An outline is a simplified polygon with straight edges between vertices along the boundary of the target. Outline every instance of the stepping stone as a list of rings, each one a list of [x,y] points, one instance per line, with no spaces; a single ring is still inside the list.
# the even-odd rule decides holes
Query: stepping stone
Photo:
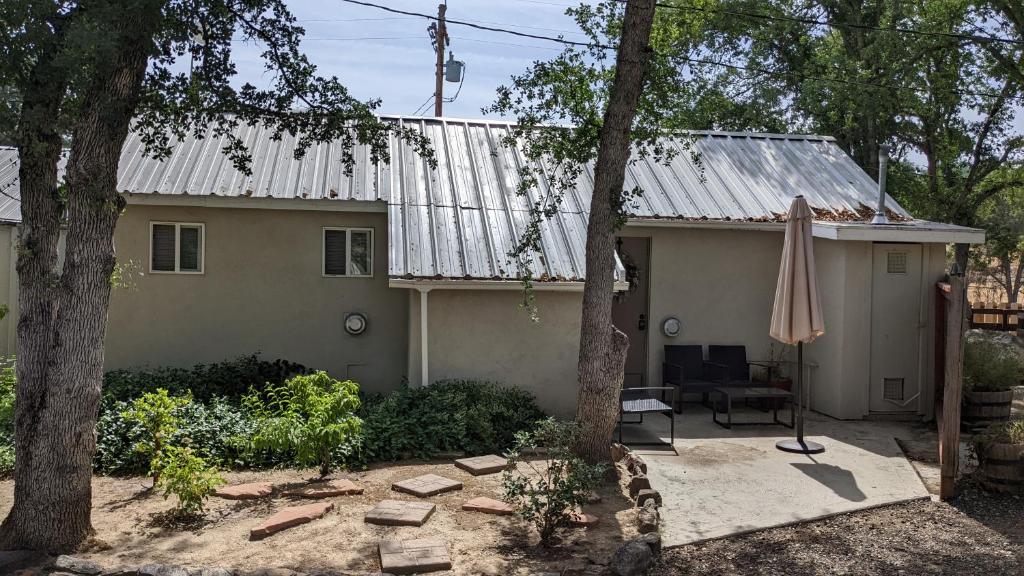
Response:
[[[323,484],[316,484],[282,492],[285,497],[296,497],[316,499],[326,498],[345,495],[353,495],[362,494],[364,489],[351,481],[351,480],[345,479]]]
[[[599,517],[581,512],[572,513],[569,522],[571,526],[589,528],[598,524],[599,522]]]
[[[446,547],[442,541],[433,539],[415,539],[403,541],[385,540],[379,543],[379,552],[382,572],[399,575],[424,573],[452,569],[452,563]]]
[[[234,500],[242,500],[255,499],[268,496],[272,493],[273,487],[271,483],[266,482],[253,483],[221,487],[215,490],[214,495],[222,498]]]
[[[514,513],[513,506],[505,502],[486,497],[478,497],[465,502],[462,506],[463,510],[479,512],[488,514],[501,515],[510,515]]]
[[[258,540],[285,529],[306,523],[321,517],[334,507],[333,503],[327,502],[323,502],[285,508],[263,521],[259,526],[250,531],[250,540]]]
[[[476,457],[466,458],[455,460],[455,465],[475,476],[497,473],[505,470],[508,466],[508,462],[505,458],[495,455],[485,455]]]
[[[463,489],[463,483],[433,474],[426,474],[410,479],[397,482],[392,485],[392,489],[396,491],[408,493],[420,497],[427,497],[450,491],[459,490]]]
[[[379,503],[363,517],[366,523],[390,526],[422,526],[429,518],[435,510],[435,505],[428,502],[385,500]]]

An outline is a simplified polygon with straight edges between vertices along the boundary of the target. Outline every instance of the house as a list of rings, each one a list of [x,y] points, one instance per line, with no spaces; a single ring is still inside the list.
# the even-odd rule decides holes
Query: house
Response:
[[[590,174],[586,174],[550,220],[543,222],[541,252],[532,255],[533,291],[539,323],[524,310],[519,267],[507,257],[527,223],[530,203],[546,190],[532,190],[529,199],[515,194],[522,155],[499,144],[511,125],[497,121],[391,117],[387,120],[415,127],[431,138],[438,162],[436,170],[400,141],[392,141],[390,164],[374,165],[360,148],[352,175],[343,172],[337,143],[316,144],[300,161],[293,158],[294,138],[273,139],[264,127],[239,126],[238,134],[250,147],[254,158],[251,177],[238,172],[221,152],[221,140],[190,138],[176,143],[171,157],[159,162],[145,157],[139,137],[130,135],[121,156],[117,186],[128,202],[114,241],[125,286],[113,290],[105,355],[108,368],[148,365],[189,365],[253,353],[284,358],[355,380],[372,392],[448,378],[490,379],[529,389],[547,411],[566,416],[574,411]],[[762,357],[770,342],[768,331],[788,207],[794,195],[803,194],[818,214],[814,236],[827,333],[807,348],[812,409],[840,418],[856,419],[878,414],[931,417],[934,394],[934,285],[944,274],[948,244],[982,242],[982,231],[915,219],[889,197],[886,202],[893,224],[870,225],[877,185],[829,137],[711,132],[693,132],[699,163],[684,151],[665,165],[644,159],[629,167],[626,187],[642,186],[645,193],[631,204],[629,222],[621,229],[615,322],[631,336],[626,383],[658,385],[664,344],[744,344],[751,358]],[[16,306],[17,153],[6,149],[0,157],[0,271],[0,301]],[[15,314],[0,322],[0,351],[14,353]],[[677,335],[662,327],[672,317],[682,325]]]

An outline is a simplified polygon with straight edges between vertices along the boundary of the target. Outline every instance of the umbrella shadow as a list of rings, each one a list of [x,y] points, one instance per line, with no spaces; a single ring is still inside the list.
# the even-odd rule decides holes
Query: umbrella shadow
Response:
[[[791,463],[791,465],[804,474],[832,490],[838,496],[848,501],[859,502],[866,500],[866,496],[858,486],[853,473],[848,470],[832,464],[814,462],[810,463]]]

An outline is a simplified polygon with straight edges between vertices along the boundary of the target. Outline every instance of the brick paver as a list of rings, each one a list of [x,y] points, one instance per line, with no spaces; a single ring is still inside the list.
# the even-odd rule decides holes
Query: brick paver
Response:
[[[396,491],[408,493],[420,497],[426,497],[450,491],[460,490],[464,487],[462,483],[454,480],[433,474],[428,474],[397,482],[392,485],[392,489]]]
[[[379,503],[364,516],[364,521],[373,524],[392,526],[422,526],[429,518],[435,510],[435,505],[428,502],[385,500]]]
[[[215,490],[214,495],[222,498],[236,500],[256,499],[270,495],[273,489],[272,483],[267,482],[259,482],[229,486],[222,486]]]
[[[333,508],[333,503],[327,502],[316,503],[285,508],[263,521],[260,525],[250,531],[250,540],[258,540],[282,530],[309,522],[322,516]]]
[[[508,466],[508,462],[505,458],[495,455],[480,456],[455,460],[455,465],[460,468],[476,476],[496,473],[505,470]]]
[[[423,573],[452,569],[452,563],[445,544],[441,540],[429,539],[414,539],[402,541],[388,540],[379,542],[379,551],[381,563],[381,571],[398,575]]]
[[[346,495],[362,494],[364,489],[348,479],[344,479],[322,484],[316,484],[290,490],[284,491],[283,495],[287,497],[297,497],[317,499]]]
[[[497,515],[509,515],[513,514],[514,510],[513,506],[505,502],[486,497],[477,497],[466,502],[462,505],[462,509],[468,511],[473,511]]]

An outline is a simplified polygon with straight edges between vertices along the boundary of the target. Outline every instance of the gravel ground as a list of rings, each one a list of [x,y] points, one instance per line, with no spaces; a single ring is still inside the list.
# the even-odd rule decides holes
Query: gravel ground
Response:
[[[968,485],[953,503],[923,501],[848,514],[821,521],[774,529],[667,550],[652,574],[656,576],[712,575],[726,574],[798,576],[823,575],[895,575],[944,574],[962,576],[1024,576],[1024,496],[986,494]]]

